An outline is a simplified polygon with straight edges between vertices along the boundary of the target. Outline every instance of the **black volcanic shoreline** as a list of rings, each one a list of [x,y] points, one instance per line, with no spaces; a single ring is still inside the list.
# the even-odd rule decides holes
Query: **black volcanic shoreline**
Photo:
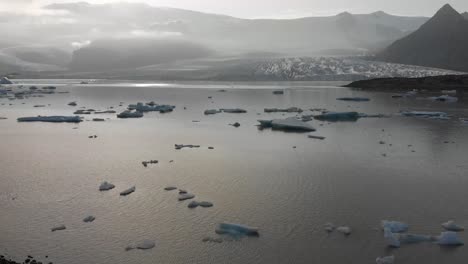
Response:
[[[457,92],[461,92],[468,91],[468,75],[445,75],[441,76],[434,76],[418,78],[382,78],[366,80],[356,81],[344,86],[344,87],[357,88],[364,90],[375,91],[394,91],[423,90],[433,91],[452,90],[457,90]]]

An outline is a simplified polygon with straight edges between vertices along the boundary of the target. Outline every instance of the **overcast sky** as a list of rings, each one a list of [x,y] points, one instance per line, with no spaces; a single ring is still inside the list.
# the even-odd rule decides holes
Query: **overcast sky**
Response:
[[[317,16],[334,15],[341,12],[346,11],[353,13],[368,13],[380,10],[393,14],[399,15],[422,16],[431,16],[442,6],[447,2],[460,12],[468,11],[468,0],[228,0],[127,0],[124,2],[144,2],[156,6],[163,6],[181,8],[205,12],[217,13],[246,18],[291,18],[307,16]],[[76,0],[0,0],[0,10],[30,11],[44,4],[52,3],[77,2]],[[120,0],[86,0],[90,3],[123,2]]]

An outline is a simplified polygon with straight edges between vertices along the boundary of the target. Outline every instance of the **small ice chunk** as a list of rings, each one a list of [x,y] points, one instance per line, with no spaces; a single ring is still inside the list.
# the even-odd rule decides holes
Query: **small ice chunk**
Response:
[[[459,232],[460,231],[464,231],[464,227],[456,224],[453,220],[450,220],[450,221],[443,223],[442,226],[445,229],[449,231]]]
[[[235,236],[243,236],[241,235],[250,236],[259,236],[258,228],[252,227],[251,227],[244,225],[229,223],[224,222],[224,223],[219,224],[219,226],[217,230],[216,228],[216,233],[221,234],[227,234]]]
[[[281,90],[280,90],[273,91],[273,94],[276,95],[283,95],[284,93],[285,92]]]
[[[107,191],[112,189],[115,188],[115,185],[112,184],[106,181],[102,183],[101,184],[99,188],[100,191]]]
[[[430,97],[429,99],[434,101],[445,102],[457,102],[459,98],[447,95],[441,95],[443,96],[434,97]]]
[[[394,233],[398,233],[405,232],[407,231],[409,227],[408,224],[402,222],[394,221],[383,220],[382,222],[381,220],[381,225],[384,230],[387,228],[390,232]]]
[[[336,228],[336,226],[334,224],[330,223],[326,223],[325,226],[325,230],[329,233],[333,232]]]
[[[316,130],[315,128],[304,122],[293,117],[289,117],[291,118],[281,119],[275,119],[270,121],[266,120],[258,120],[259,124],[263,128],[271,127],[273,129],[275,129],[287,131],[293,131],[312,132]]]
[[[404,116],[413,117],[436,117],[447,116],[447,113],[443,112],[439,112],[421,111],[407,111],[400,113]]]
[[[395,258],[393,255],[391,256],[380,257],[376,258],[376,264],[393,264],[395,260]]]
[[[177,189],[177,187],[171,186],[167,186],[169,187],[165,187],[164,190],[168,191],[172,191]]]
[[[150,249],[155,247],[155,242],[151,240],[144,240],[142,241],[137,243],[136,246],[137,249],[145,250]]]
[[[178,200],[180,201],[189,200],[195,198],[195,195],[188,193],[184,193],[186,194],[179,194]]]
[[[116,116],[119,118],[124,118],[122,119],[129,118],[139,118],[143,117],[143,113],[138,111],[133,112],[131,111],[126,110]]]
[[[397,234],[397,236],[400,242],[404,244],[411,244],[416,243],[433,241],[433,237],[428,235],[409,234]]]
[[[247,113],[247,111],[243,109],[238,108],[235,108],[231,109],[221,109],[219,110],[225,113]]]
[[[200,207],[209,208],[207,207],[212,207],[213,205],[213,203],[205,201],[201,201],[203,202],[199,202],[198,204]]]
[[[122,196],[126,196],[134,192],[135,192],[136,188],[135,186],[134,186],[130,188],[121,192],[120,195]]]
[[[204,115],[213,115],[219,113],[221,113],[221,111],[216,109],[208,109],[210,110],[205,110],[204,113]]]
[[[59,231],[61,230],[65,230],[66,228],[66,226],[64,225],[61,225],[51,228],[51,232]]]
[[[267,113],[279,113],[277,112],[284,113],[301,113],[304,111],[300,108],[296,107],[290,107],[288,108],[264,108],[264,112]]]
[[[89,223],[87,222],[93,222],[96,218],[93,216],[87,216],[87,217],[83,219],[83,222]]]
[[[449,246],[457,246],[464,245],[464,243],[459,239],[458,234],[457,232],[449,231],[445,232],[442,232],[440,236],[436,237],[437,238],[436,243],[440,245]]]
[[[399,248],[401,245],[401,243],[396,233],[390,232],[392,231],[388,228],[384,228],[384,237],[386,241],[388,246],[396,248]]]
[[[196,201],[192,201],[188,204],[188,208],[195,208],[199,206],[199,203]]]
[[[343,233],[345,235],[350,235],[351,233],[351,228],[347,226],[341,226],[335,229],[338,230],[336,231]]]

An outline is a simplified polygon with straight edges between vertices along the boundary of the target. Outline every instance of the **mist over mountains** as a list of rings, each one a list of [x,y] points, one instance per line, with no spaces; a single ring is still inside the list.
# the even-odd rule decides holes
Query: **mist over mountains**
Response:
[[[407,35],[418,28],[429,19],[424,17],[399,17],[380,12],[358,15],[343,13],[329,17],[314,17],[286,20],[258,19],[241,19],[222,15],[210,14],[171,8],[160,8],[138,3],[90,4],[85,2],[54,4],[43,7],[41,14],[31,15],[3,12],[0,17],[0,30],[9,36],[8,41],[0,41],[0,71],[14,70],[33,71],[50,70],[99,71],[140,67],[183,60],[244,54],[265,54],[289,57],[325,55],[350,55],[363,54],[384,48],[394,41]]]

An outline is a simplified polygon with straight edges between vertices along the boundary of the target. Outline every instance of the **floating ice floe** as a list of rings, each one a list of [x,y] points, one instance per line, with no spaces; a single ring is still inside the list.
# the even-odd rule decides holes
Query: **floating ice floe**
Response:
[[[112,189],[115,188],[115,185],[112,184],[106,181],[102,183],[101,184],[99,188],[100,191],[107,191]]]
[[[136,188],[135,186],[134,186],[130,188],[121,192],[120,195],[122,196],[126,196],[134,192],[135,192]]]
[[[93,222],[96,218],[93,216],[88,216],[82,220],[84,221],[82,222],[90,223],[88,222]]]
[[[316,119],[322,121],[338,122],[339,121],[356,121],[361,117],[359,113],[357,112],[327,112],[320,115],[317,115],[313,117]]]
[[[200,145],[189,145],[179,144],[175,144],[175,149],[178,150],[185,148],[200,148]]]
[[[143,240],[133,245],[131,245],[127,246],[125,250],[127,251],[135,249],[146,250],[151,249],[155,247],[155,242],[151,240]]]
[[[189,200],[195,198],[195,195],[188,193],[181,193],[180,195],[179,193],[178,200],[180,201]]]
[[[322,136],[308,135],[308,138],[315,139],[323,140],[326,138]]]
[[[337,100],[346,101],[362,102],[366,101],[370,101],[370,99],[369,98],[361,97],[340,97],[342,98],[337,98]]]
[[[393,255],[391,256],[380,257],[376,258],[376,264],[394,264],[395,258]]]
[[[59,231],[67,229],[66,228],[66,226],[64,225],[61,225],[51,228],[51,232]]]
[[[460,232],[460,231],[464,231],[464,227],[456,224],[453,220],[450,220],[450,221],[443,223],[442,226],[445,229],[449,231]]]
[[[337,227],[336,230],[337,231],[344,234],[345,236],[346,234],[346,236],[351,234],[351,228],[347,226],[339,226],[341,227]]]
[[[78,123],[82,122],[82,121],[81,117],[77,116],[38,116],[36,117],[22,117],[17,119],[18,122],[43,122],[62,123]]]
[[[391,232],[394,233],[400,233],[408,231],[409,227],[409,225],[405,223],[397,221],[393,221],[383,220],[382,222],[381,220],[381,225],[384,230],[387,229]]]
[[[219,110],[225,113],[247,113],[247,111],[243,109],[237,108],[235,108],[229,109],[224,108]]]
[[[153,102],[151,102],[147,104],[146,105],[140,102],[136,103],[138,104],[130,104],[128,107],[129,110],[135,110],[139,112],[154,112],[152,111],[163,113],[172,112],[175,108],[175,106],[169,105],[160,105]]]
[[[258,228],[246,226],[246,225],[237,224],[229,223],[224,222],[224,223],[219,224],[218,228],[216,229],[216,233],[219,234],[226,234],[234,236],[259,236],[259,233]]]
[[[195,208],[199,206],[202,207],[206,208],[214,206],[213,205],[213,203],[205,201],[199,202],[195,201],[191,201],[188,205],[188,208]]]
[[[282,119],[266,120],[258,120],[259,123],[261,128],[269,128],[288,131],[289,131],[312,132],[317,130],[310,125],[304,122],[293,117],[289,117],[291,118]]]
[[[465,244],[460,240],[460,239],[457,232],[449,231],[445,232],[441,232],[440,236],[435,237],[437,238],[436,243],[440,245],[447,246],[460,246]]]
[[[208,109],[210,110],[205,110],[204,113],[206,115],[213,115],[219,113],[221,113],[221,111],[216,109]]]
[[[443,118],[448,117],[448,114],[444,112],[440,112],[422,111],[405,111],[400,113],[404,116],[413,117],[422,117],[439,118]]]
[[[278,112],[291,113],[302,113],[303,111],[302,109],[295,107],[291,107],[289,108],[265,108],[264,111],[266,113],[274,113]]]
[[[433,97],[428,98],[433,101],[448,102],[457,102],[459,98],[447,95],[441,95],[443,96]]]
[[[333,232],[336,228],[336,226],[334,224],[330,223],[326,223],[325,226],[325,230],[329,233]]]
[[[139,118],[143,117],[143,113],[138,111],[130,111],[126,110],[116,116],[119,118]]]

